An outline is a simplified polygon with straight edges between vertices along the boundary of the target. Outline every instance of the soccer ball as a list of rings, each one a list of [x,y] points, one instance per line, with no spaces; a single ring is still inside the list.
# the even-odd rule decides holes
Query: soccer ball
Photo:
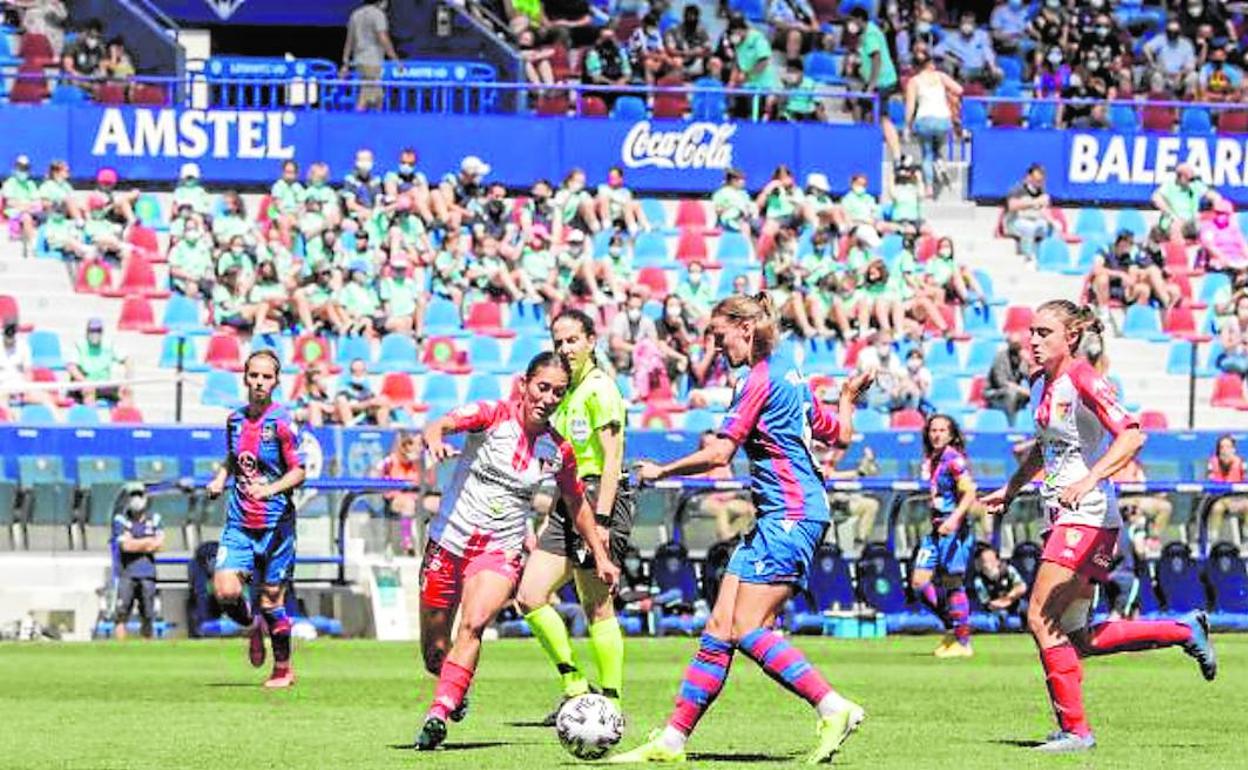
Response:
[[[576,758],[584,760],[594,760],[602,757],[621,740],[624,728],[624,719],[615,705],[607,698],[598,694],[591,693],[570,698],[562,704],[556,715],[555,727],[561,746]]]

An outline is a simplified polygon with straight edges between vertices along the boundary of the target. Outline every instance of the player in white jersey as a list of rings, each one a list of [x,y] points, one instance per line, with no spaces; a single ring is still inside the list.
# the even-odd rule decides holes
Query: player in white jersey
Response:
[[[1211,681],[1216,674],[1216,660],[1204,612],[1195,612],[1177,621],[1115,620],[1088,627],[1094,582],[1107,583],[1122,522],[1108,479],[1130,461],[1144,442],[1138,421],[1117,403],[1112,386],[1076,353],[1085,334],[1102,332],[1094,311],[1065,300],[1053,300],[1038,307],[1029,332],[1034,365],[1032,403],[1038,438],[1007,485],[980,499],[992,512],[1005,511],[1016,494],[1043,468],[1044,476],[1040,491],[1045,523],[1045,546],[1029,604],[1027,623],[1038,647],[1059,730],[1037,749],[1048,752],[1085,751],[1096,746],[1082,703],[1082,657],[1179,645],[1199,663],[1203,676]],[[1100,451],[1107,433],[1114,438],[1107,449]]]
[[[434,749],[446,738],[447,719],[459,715],[479,657],[482,632],[512,596],[520,574],[521,555],[532,499],[540,486],[555,481],[567,510],[574,513],[576,527],[595,555],[596,575],[613,588],[620,571],[610,560],[604,540],[597,536],[593,511],[586,502],[571,445],[548,424],[571,380],[566,364],[552,353],[541,353],[531,361],[520,384],[518,400],[466,405],[432,422],[424,432],[427,448],[434,461],[446,460],[455,453],[443,440],[447,433],[469,432],[449,489],[443,495],[440,511],[433,523],[422,566],[422,645],[427,669],[439,677],[434,697],[415,745],[418,750]],[[450,624],[458,609],[460,617],[453,644],[449,644]]]

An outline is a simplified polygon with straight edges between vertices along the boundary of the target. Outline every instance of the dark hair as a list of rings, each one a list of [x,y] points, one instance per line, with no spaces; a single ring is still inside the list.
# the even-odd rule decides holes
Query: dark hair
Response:
[[[275,375],[280,375],[281,369],[281,363],[276,352],[268,348],[263,348],[254,351],[248,355],[244,363],[244,374],[248,371],[253,360],[260,358],[266,358],[272,363],[275,371]]]
[[[923,450],[925,458],[931,459],[934,450],[930,442],[929,429],[933,422],[938,419],[945,419],[949,425],[951,437],[948,446],[952,446],[961,453],[965,455],[965,438],[957,421],[949,415],[941,413],[934,413],[927,418],[922,433]]]
[[[570,380],[571,376],[570,366],[559,356],[551,351],[543,351],[538,354],[530,361],[525,370],[524,376],[526,380],[530,378],[539,370],[548,367],[556,367],[565,373]]]
[[[1048,176],[1044,166],[1040,163],[1036,162],[1029,165],[1027,169],[1027,174],[1031,174],[1037,172],[1037,171]]]
[[[862,5],[856,5],[849,13],[850,17],[864,22],[869,20],[870,15],[868,9]]]
[[[555,324],[562,320],[569,319],[574,320],[581,327],[584,334],[588,337],[597,337],[597,332],[595,324],[591,317],[583,311],[575,308],[566,308],[553,318],[551,322],[551,327],[552,331]]]

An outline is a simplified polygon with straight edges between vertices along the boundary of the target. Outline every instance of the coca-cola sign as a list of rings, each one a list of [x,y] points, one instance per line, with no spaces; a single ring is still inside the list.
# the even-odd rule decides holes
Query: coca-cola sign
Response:
[[[723,170],[733,166],[733,147],[730,141],[737,129],[735,125],[706,122],[695,122],[676,130],[653,130],[650,121],[640,121],[629,130],[621,146],[621,158],[624,166],[629,168],[696,169]]]

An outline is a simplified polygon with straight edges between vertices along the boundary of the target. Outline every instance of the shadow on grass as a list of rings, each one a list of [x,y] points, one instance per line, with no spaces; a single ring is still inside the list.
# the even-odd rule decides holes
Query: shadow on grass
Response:
[[[995,739],[988,742],[993,744],[1023,748],[1034,748],[1043,745],[1044,741],[1031,739]]]
[[[538,728],[553,729],[553,726],[546,724],[542,721],[513,721],[504,723],[509,727],[526,728]]]
[[[502,747],[515,744],[515,742],[491,741],[478,741],[476,742],[467,742],[445,743],[438,747],[435,751],[456,751],[486,749]],[[415,743],[411,744],[391,744],[387,747],[393,750],[415,751]]]
[[[717,753],[691,752],[687,756],[690,761],[710,762],[743,763],[792,762],[794,757],[786,755],[774,755],[750,753],[733,754],[729,753]]]
[[[211,688],[233,688],[256,689],[261,689],[259,684],[251,682],[211,682],[209,683],[205,683],[203,686]]]

